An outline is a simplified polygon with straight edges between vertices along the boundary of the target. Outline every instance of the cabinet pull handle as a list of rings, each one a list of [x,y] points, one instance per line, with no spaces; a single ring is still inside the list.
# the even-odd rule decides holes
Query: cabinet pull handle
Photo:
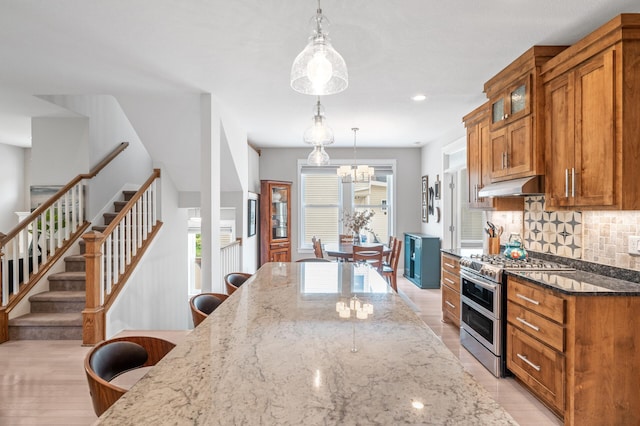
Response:
[[[478,188],[479,190],[478,186],[480,185],[476,184],[474,185],[475,189],[475,202],[478,202]]]
[[[455,268],[455,266],[453,264],[447,263],[445,261],[444,265],[450,268],[456,269]]]
[[[575,197],[575,168],[572,167],[571,172],[571,183],[572,181],[571,188],[571,195],[574,199]]]
[[[569,181],[569,177],[568,168],[566,168],[565,171],[565,198],[568,198],[569,196],[568,188],[569,184],[568,179]]]
[[[516,297],[517,297],[522,299],[526,301],[535,305],[539,305],[541,303],[537,301],[521,294],[517,292]]]
[[[502,152],[502,160],[501,158],[502,162],[501,167],[503,169],[505,169],[505,152]]]
[[[456,307],[455,305],[446,300],[445,301],[445,302],[447,305],[453,309],[457,308]]]
[[[444,278],[445,281],[451,284],[454,284],[455,285],[454,281],[450,280],[452,279]]]
[[[518,317],[515,318],[524,325],[536,331],[540,331],[540,328],[530,323],[522,318]]]
[[[529,360],[528,360],[526,356],[522,355],[519,353],[517,353],[517,357],[524,361],[526,363],[537,371],[541,371],[541,367],[537,365],[536,365]]]
[[[509,157],[508,152],[505,152],[505,168],[509,169]]]

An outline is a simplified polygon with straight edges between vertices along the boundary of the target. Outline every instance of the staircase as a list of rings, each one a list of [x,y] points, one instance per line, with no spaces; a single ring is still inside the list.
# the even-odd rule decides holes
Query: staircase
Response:
[[[29,297],[30,306],[30,313],[9,320],[9,340],[82,340],[82,312],[85,306],[86,296],[86,280],[84,250],[84,240],[79,240],[80,254],[72,255],[65,257],[65,271],[48,275],[49,290]],[[110,212],[103,215],[104,225],[96,225],[91,228],[100,232],[104,231],[117,214],[135,194],[135,191],[123,191],[124,201],[114,201],[114,212]]]

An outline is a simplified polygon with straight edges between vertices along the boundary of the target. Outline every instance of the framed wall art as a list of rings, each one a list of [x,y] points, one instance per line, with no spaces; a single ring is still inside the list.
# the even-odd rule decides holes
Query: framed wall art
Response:
[[[439,175],[436,175],[436,181],[434,182],[435,200],[440,200],[441,198],[441,182],[439,178]]]
[[[257,199],[248,199],[248,237],[252,236],[256,234],[257,224]]]
[[[428,223],[428,176],[426,175],[421,177],[421,192],[422,200],[421,198],[422,218],[422,223]]]

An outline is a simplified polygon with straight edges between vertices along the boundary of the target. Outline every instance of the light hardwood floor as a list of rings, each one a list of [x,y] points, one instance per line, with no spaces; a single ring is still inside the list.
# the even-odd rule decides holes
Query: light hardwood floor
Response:
[[[79,341],[12,341],[0,345],[0,425],[90,425],[97,419],[93,411],[83,368],[84,357],[89,348],[81,346]],[[399,275],[398,280],[399,292],[432,330],[461,361],[464,366],[522,426],[532,425],[541,426],[563,424],[554,415],[511,378],[496,379],[459,344],[459,334],[452,325],[441,323],[440,290],[421,290]],[[178,343],[188,332],[159,331],[147,334],[159,336]]]

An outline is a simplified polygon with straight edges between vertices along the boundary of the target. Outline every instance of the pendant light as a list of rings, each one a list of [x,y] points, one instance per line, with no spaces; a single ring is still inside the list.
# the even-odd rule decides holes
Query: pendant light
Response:
[[[313,151],[309,155],[307,159],[307,164],[315,166],[324,166],[329,165],[330,161],[329,155],[326,152],[323,145],[315,145]]]
[[[314,108],[314,115],[312,119],[312,124],[305,131],[303,137],[305,143],[316,145],[328,145],[334,143],[334,135],[333,131],[326,123],[326,119],[323,108],[320,102],[319,96],[317,102]]]
[[[352,165],[341,166],[337,169],[337,173],[341,178],[343,183],[366,183],[370,181],[375,172],[374,168],[366,165],[357,166],[356,153],[356,134],[359,128],[354,128],[350,129],[354,132],[354,161]]]
[[[309,165],[320,166],[329,165],[330,158],[326,152],[324,146],[334,143],[334,135],[333,131],[326,123],[326,118],[324,114],[324,110],[320,102],[319,96],[317,102],[314,108],[314,114],[311,125],[305,131],[303,137],[304,142],[313,145],[314,149],[309,155],[307,159],[307,164]]]
[[[291,87],[298,92],[310,95],[328,95],[338,93],[346,89],[348,85],[348,74],[346,64],[343,58],[331,45],[328,35],[329,20],[323,15],[319,0],[315,17],[311,17],[312,32],[307,45],[295,59],[292,66],[290,79]]]

